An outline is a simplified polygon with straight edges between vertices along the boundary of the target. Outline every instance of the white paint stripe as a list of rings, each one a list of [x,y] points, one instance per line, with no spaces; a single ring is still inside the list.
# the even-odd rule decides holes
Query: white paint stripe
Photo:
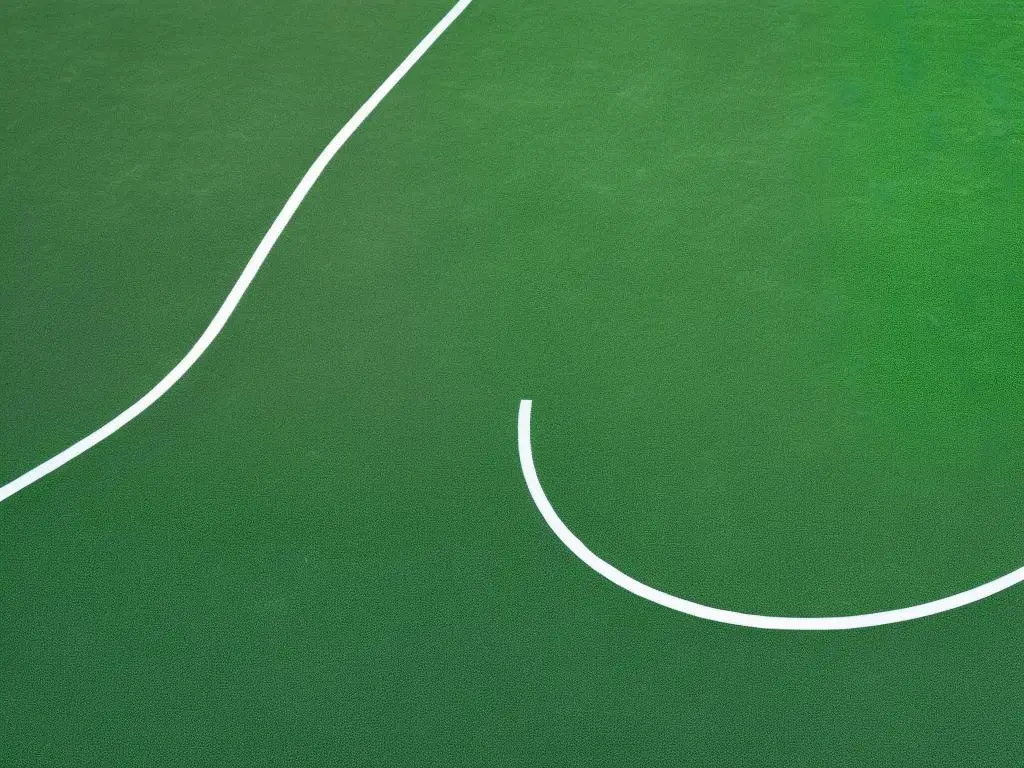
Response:
[[[93,447],[129,423],[165,394],[199,359],[222,330],[268,255],[303,200],[335,155],[380,103],[470,4],[472,0],[459,0],[354,114],[318,156],[287,200],[209,325],[183,359],[148,392],[126,410],[98,429],[40,465],[0,487],[0,503]]]
[[[557,536],[575,555],[592,569],[620,587],[638,596],[676,611],[717,622],[747,627],[783,630],[838,630],[870,627],[901,622],[942,613],[978,601],[1010,587],[1024,580],[1024,567],[981,585],[945,598],[908,607],[880,612],[846,616],[822,617],[789,617],[748,614],[711,607],[674,596],[653,588],[627,575],[593,553],[562,521],[547,498],[537,476],[532,454],[531,435],[532,400],[521,400],[518,418],[518,443],[521,466],[530,494],[544,519]]]

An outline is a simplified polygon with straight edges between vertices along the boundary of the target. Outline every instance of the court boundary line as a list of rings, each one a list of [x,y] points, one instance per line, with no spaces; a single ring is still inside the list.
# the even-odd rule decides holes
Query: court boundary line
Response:
[[[112,435],[146,410],[178,382],[199,359],[220,333],[296,211],[334,156],[383,100],[473,1],[459,0],[427,34],[349,119],[316,158],[286,201],[208,326],[178,364],[136,402],[99,428],[46,461],[0,487],[0,503],[51,473]]]
[[[750,614],[718,608],[687,600],[656,589],[626,574],[595,554],[565,525],[546,496],[537,474],[532,453],[531,430],[532,400],[520,400],[518,416],[518,445],[521,468],[531,497],[547,524],[568,549],[594,571],[628,592],[672,610],[715,622],[758,629],[820,631],[858,629],[898,623],[943,613],[981,600],[1011,587],[1024,580],[1024,567],[973,588],[936,600],[893,610],[843,616],[796,617]]]

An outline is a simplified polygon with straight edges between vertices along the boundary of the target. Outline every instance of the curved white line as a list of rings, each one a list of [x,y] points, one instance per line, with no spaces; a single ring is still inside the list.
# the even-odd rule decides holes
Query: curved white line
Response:
[[[1010,587],[1024,580],[1024,567],[974,588],[937,600],[894,610],[846,616],[822,617],[788,617],[750,614],[715,608],[680,598],[653,588],[627,575],[593,553],[562,521],[547,498],[537,476],[532,454],[531,435],[532,400],[521,400],[518,418],[518,446],[522,471],[532,498],[547,523],[557,536],[575,555],[592,569],[620,587],[638,596],[676,611],[717,622],[747,627],[783,630],[838,630],[870,627],[901,622],[942,613],[978,601]]]
[[[335,155],[380,103],[470,4],[472,0],[459,0],[344,125],[311,165],[276,217],[221,306],[206,329],[181,361],[148,392],[127,409],[95,431],[38,466],[0,487],[0,503],[93,447],[133,420],[165,394],[199,359],[222,330],[281,234],[308,193]]]

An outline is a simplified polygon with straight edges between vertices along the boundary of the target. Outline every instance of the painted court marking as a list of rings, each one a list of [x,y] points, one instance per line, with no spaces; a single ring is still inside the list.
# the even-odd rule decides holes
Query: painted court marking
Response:
[[[1024,580],[1024,567],[974,588],[937,600],[894,610],[845,616],[815,617],[786,617],[743,613],[707,606],[660,591],[629,576],[595,554],[564,524],[547,498],[537,475],[532,453],[531,434],[532,400],[521,400],[518,417],[518,446],[522,471],[533,500],[546,522],[555,534],[578,558],[595,571],[620,587],[640,597],[676,611],[717,622],[747,627],[783,630],[836,630],[862,628],[902,622],[942,613],[983,599],[1008,588]]]
[[[222,330],[295,212],[331,160],[381,102],[470,4],[472,0],[459,0],[343,126],[308,169],[261,241],[221,306],[206,329],[181,361],[150,390],[131,406],[98,429],[38,466],[0,487],[0,503],[98,444],[132,421],[161,397],[195,364]]]

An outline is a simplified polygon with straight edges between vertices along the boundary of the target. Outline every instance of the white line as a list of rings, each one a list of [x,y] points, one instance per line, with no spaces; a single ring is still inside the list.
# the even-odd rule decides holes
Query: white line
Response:
[[[206,329],[181,361],[148,392],[127,409],[95,431],[40,465],[0,487],[0,503],[93,447],[129,423],[165,394],[199,359],[222,330],[281,234],[308,193],[335,155],[380,103],[469,5],[472,0],[459,0],[345,124],[310,166],[261,241],[223,303]]]
[[[595,571],[620,587],[638,596],[676,611],[717,622],[747,627],[782,630],[838,630],[870,627],[901,622],[942,613],[978,601],[1010,587],[1024,580],[1024,567],[984,584],[948,597],[904,608],[858,615],[823,617],[789,617],[749,614],[711,607],[680,598],[655,589],[627,575],[593,553],[561,520],[546,496],[536,473],[531,447],[531,400],[521,400],[518,418],[518,443],[521,466],[530,494],[544,519],[559,539],[581,560]]]

